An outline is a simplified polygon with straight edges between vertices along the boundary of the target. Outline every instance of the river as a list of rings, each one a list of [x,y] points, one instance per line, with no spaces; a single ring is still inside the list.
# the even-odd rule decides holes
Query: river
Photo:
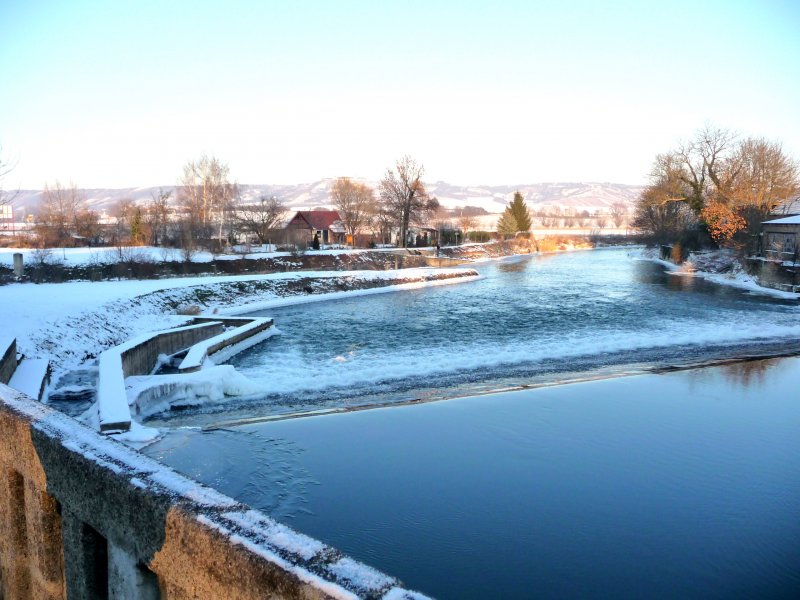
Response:
[[[270,310],[283,334],[231,361],[247,376],[270,384],[271,394],[160,421],[171,426],[222,423],[225,427],[176,429],[146,451],[178,469],[403,580],[409,586],[440,598],[634,596],[728,597],[732,596],[793,597],[800,591],[800,393],[800,358],[758,360],[659,374],[646,373],[738,356],[796,352],[800,333],[798,305],[665,272],[660,265],[631,259],[625,251],[609,250],[500,261],[479,267],[484,279],[474,283]],[[237,419],[383,403],[387,408],[233,425]],[[459,397],[445,401],[402,405],[404,401]],[[595,381],[552,386],[560,381],[601,378]]]

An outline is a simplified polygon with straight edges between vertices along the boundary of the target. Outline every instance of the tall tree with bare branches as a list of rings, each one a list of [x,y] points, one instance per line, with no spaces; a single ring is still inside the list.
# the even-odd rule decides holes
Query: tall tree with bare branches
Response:
[[[166,190],[159,188],[158,192],[151,192],[151,200],[147,205],[145,211],[145,220],[150,237],[150,245],[157,246],[164,243],[167,237],[168,224],[170,211],[169,206],[169,201],[172,195],[172,190]]]
[[[229,181],[229,166],[213,156],[203,155],[199,160],[188,162],[184,165],[179,187],[178,198],[185,210],[184,225],[187,233],[196,239],[203,237],[210,237],[216,228],[218,237],[222,241],[225,224],[230,214],[233,201],[238,195],[238,185]]]
[[[728,186],[723,190],[724,197],[735,207],[754,207],[764,216],[773,211],[782,201],[794,198],[800,193],[800,170],[797,162],[785,154],[780,143],[762,138],[747,138],[740,143],[730,161],[730,175],[727,179]]]
[[[279,226],[286,215],[287,209],[284,203],[275,197],[269,197],[262,195],[257,202],[246,205],[237,206],[234,211],[236,224],[239,230],[256,236],[261,244],[268,243],[275,231]]]
[[[2,153],[2,146],[0,146],[0,206],[10,203],[13,198],[13,194],[10,194],[5,191],[2,184],[4,177],[10,173],[14,165],[10,163],[8,159],[4,159]]]
[[[76,218],[83,209],[85,200],[83,194],[73,182],[66,186],[57,181],[52,184],[45,184],[42,199],[39,208],[35,226],[41,247],[66,246],[73,244],[73,235],[76,229]]]
[[[369,221],[370,215],[374,213],[375,197],[373,189],[368,185],[354,181],[347,177],[340,177],[333,184],[330,191],[331,203],[338,212],[348,234],[355,244],[356,235],[362,231]]]
[[[612,204],[610,211],[610,215],[615,227],[620,228],[625,221],[628,213],[628,208],[624,203],[620,202],[616,202]]]
[[[395,169],[389,168],[380,184],[380,196],[390,212],[395,216],[400,232],[401,243],[403,247],[407,247],[409,226],[413,223],[422,221],[429,215],[434,213],[438,207],[438,199],[429,196],[421,179],[424,173],[424,167],[407,155],[397,161]]]

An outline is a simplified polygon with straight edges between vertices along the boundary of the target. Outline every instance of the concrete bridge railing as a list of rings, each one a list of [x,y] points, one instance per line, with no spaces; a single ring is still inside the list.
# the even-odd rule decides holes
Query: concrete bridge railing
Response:
[[[0,383],[0,598],[11,600],[34,598],[51,600],[109,598],[113,599],[266,598],[313,599],[329,598],[420,599],[425,596],[403,589],[397,580],[346,557],[333,548],[281,525],[267,516],[179,474],[161,464]]]

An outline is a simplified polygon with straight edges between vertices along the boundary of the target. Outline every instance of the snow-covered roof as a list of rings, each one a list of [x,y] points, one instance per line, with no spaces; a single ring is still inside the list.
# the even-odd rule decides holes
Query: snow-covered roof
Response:
[[[785,217],[768,221],[763,222],[763,224],[800,224],[800,215],[795,215],[793,216]]]

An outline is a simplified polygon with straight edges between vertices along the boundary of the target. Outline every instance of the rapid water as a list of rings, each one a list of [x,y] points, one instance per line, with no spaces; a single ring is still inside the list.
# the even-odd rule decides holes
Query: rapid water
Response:
[[[696,363],[739,355],[800,351],[800,310],[796,302],[784,301],[706,282],[698,278],[667,274],[661,265],[634,259],[623,249],[516,258],[477,266],[484,279],[477,282],[296,306],[254,313],[273,317],[281,334],[229,361],[245,376],[264,385],[264,395],[203,409],[202,413],[221,412],[220,419],[255,417],[279,413],[364,404],[442,398],[579,377],[615,374],[677,364]],[[195,416],[196,423],[214,422],[201,414]]]

